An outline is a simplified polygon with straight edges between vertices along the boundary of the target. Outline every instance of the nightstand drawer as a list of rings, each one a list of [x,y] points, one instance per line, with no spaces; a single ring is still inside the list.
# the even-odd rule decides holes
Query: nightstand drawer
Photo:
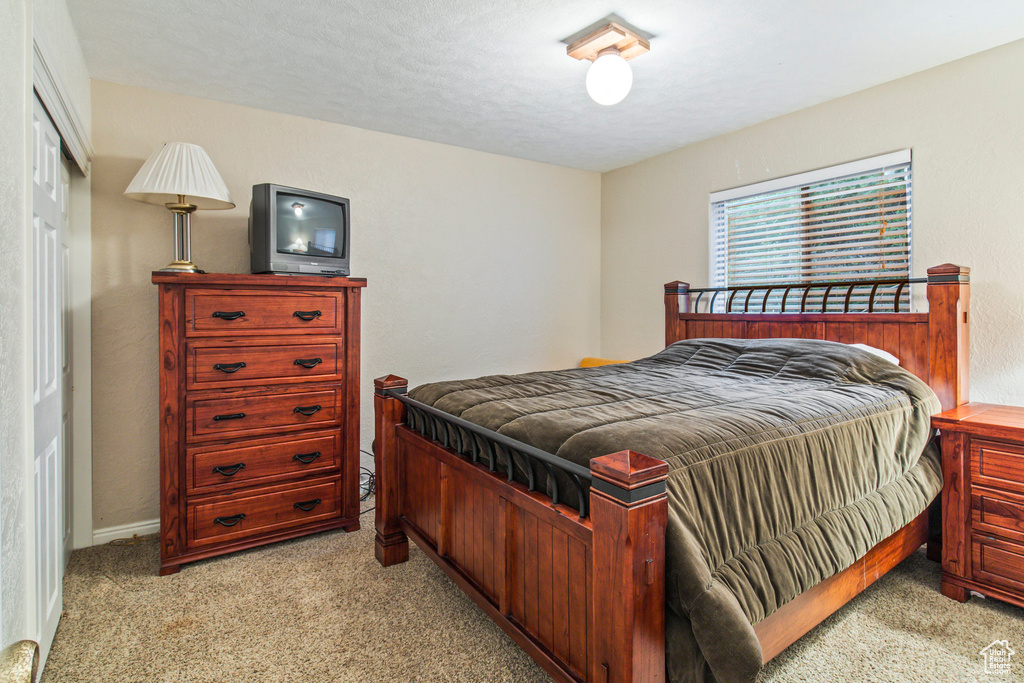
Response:
[[[236,438],[304,429],[322,429],[340,424],[342,390],[340,386],[327,385],[314,390],[304,388],[269,391],[249,391],[239,390],[229,393],[225,391],[197,398],[190,395],[187,399],[188,425],[188,437],[191,442],[223,438]]]
[[[972,488],[971,503],[971,511],[973,528],[980,533],[996,535],[1020,543],[1024,543],[1024,497],[976,486]]]
[[[972,540],[972,552],[973,576],[976,581],[994,584],[1015,591],[1024,591],[1024,545],[1012,543],[974,533]]]
[[[197,495],[235,489],[255,485],[262,485],[306,475],[327,474],[338,471],[341,448],[341,432],[336,431],[240,442],[226,446],[220,445],[188,448],[186,462],[188,494]]]
[[[308,378],[316,381],[340,380],[339,359],[343,361],[342,340],[317,343],[301,343],[299,338],[296,343],[260,344],[249,342],[222,343],[206,340],[190,343],[187,348],[188,366],[187,389],[192,390],[209,388],[296,381]]]
[[[188,289],[185,293],[185,331],[188,336],[219,336],[273,334],[341,334],[343,294],[339,292],[287,292],[212,290],[198,290]]]
[[[976,438],[971,440],[970,455],[971,480],[973,485],[980,485],[1024,494],[1024,445],[985,440]]]
[[[188,544],[193,547],[211,543],[239,540],[252,536],[340,516],[340,478],[299,486],[260,489],[255,492],[243,492],[215,502],[203,503],[188,503]]]

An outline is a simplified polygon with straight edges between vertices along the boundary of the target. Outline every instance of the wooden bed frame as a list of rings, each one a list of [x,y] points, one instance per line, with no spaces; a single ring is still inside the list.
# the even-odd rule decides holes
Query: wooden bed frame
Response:
[[[557,681],[647,683],[665,680],[665,545],[667,464],[629,450],[593,458],[589,470],[409,400],[406,379],[391,375],[375,380],[376,556],[384,567],[407,560],[409,537],[498,624]],[[949,264],[927,270],[928,313],[695,313],[690,294],[717,290],[691,290],[685,282],[665,285],[666,345],[681,339],[799,337],[868,344],[888,351],[933,388],[945,409],[967,402],[969,269]],[[929,530],[927,510],[905,527],[876,546],[854,565],[806,591],[754,626],[766,663],[925,543]],[[495,452],[534,468],[559,468],[579,486],[591,485],[579,512],[495,469]],[[735,289],[723,289],[731,311],[739,304]],[[749,291],[742,306],[749,308]]]

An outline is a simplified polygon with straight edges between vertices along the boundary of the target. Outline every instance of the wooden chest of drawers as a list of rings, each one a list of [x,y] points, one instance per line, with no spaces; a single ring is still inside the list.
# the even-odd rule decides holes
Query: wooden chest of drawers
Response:
[[[160,339],[161,574],[175,573],[186,563],[271,542],[334,528],[358,529],[360,289],[367,283],[360,279],[262,275],[186,274],[155,272],[152,281],[159,285]]]
[[[942,501],[943,512],[942,593],[961,602],[967,600],[971,590],[1024,607],[1024,408],[970,403],[935,416],[932,424],[941,430],[944,485]]]

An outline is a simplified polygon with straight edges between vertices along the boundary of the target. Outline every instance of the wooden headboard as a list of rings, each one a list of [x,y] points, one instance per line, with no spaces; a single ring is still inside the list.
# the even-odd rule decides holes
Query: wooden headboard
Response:
[[[806,338],[865,344],[884,350],[899,358],[902,366],[929,384],[938,396],[944,410],[966,403],[969,389],[969,340],[970,268],[945,263],[927,270],[927,279],[856,281],[811,285],[801,284],[746,287],[691,289],[688,283],[678,281],[665,284],[666,346],[679,340],[698,338]],[[875,300],[880,291],[895,289],[894,301],[899,302],[901,290],[918,282],[927,284],[927,313],[899,312],[897,303],[894,312],[874,312]],[[843,304],[844,312],[805,312],[806,294],[810,288],[821,290],[823,302],[837,301]],[[849,312],[851,296],[857,290],[868,297],[868,312]],[[784,291],[783,312],[763,312],[773,291]],[[704,298],[706,308],[715,310],[713,300],[719,296],[723,312],[700,312],[700,299]],[[750,313],[751,299],[761,312]],[[790,312],[789,301],[802,312]]]

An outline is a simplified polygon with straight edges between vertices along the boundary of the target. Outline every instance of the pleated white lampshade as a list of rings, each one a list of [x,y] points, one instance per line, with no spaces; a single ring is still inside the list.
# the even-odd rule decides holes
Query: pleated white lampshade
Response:
[[[205,151],[198,145],[180,142],[172,142],[166,144],[145,162],[124,192],[124,196],[138,201],[156,204],[177,203],[179,195],[184,195],[187,203],[193,204],[199,209],[228,209],[236,207],[223,180]]]

